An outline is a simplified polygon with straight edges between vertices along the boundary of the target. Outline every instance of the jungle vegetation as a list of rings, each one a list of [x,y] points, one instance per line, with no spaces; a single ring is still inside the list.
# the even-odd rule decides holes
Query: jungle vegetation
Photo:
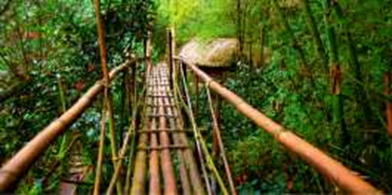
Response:
[[[239,56],[233,64],[235,71],[227,72],[223,84],[234,91],[252,105],[357,172],[377,187],[386,192],[392,192],[392,100],[390,96],[392,57],[392,0],[387,0],[166,0],[101,0],[101,13],[105,29],[109,69],[123,62],[126,53],[143,56],[143,47],[149,31],[153,37],[153,59],[156,63],[164,58],[166,50],[166,27],[175,28],[177,48],[195,38],[206,41],[222,38],[236,38],[239,42]],[[101,75],[98,43],[93,1],[89,0],[2,0],[0,4],[0,164],[4,163],[43,128],[73,104]],[[222,102],[220,108],[220,123],[227,154],[239,192],[261,193],[338,192],[336,187],[296,156],[288,152],[269,136],[232,109],[231,105]],[[93,167],[98,150],[99,126],[102,104],[96,103],[74,123],[66,134],[48,149],[19,185],[17,192],[23,194],[35,194],[57,192],[62,177],[67,173],[71,145],[79,145],[80,161],[85,165]],[[117,131],[116,139],[121,142],[122,134],[129,126],[129,110],[124,109],[124,89],[119,78],[112,88]],[[207,129],[212,126],[207,106],[200,106],[198,122]],[[107,183],[112,167],[104,161],[103,181]],[[201,91],[196,100],[201,104],[207,104],[205,91]],[[143,63],[138,69],[138,80],[142,81],[145,68]],[[92,172],[84,181],[88,184],[95,180]],[[84,190],[91,190],[91,185],[82,185]],[[211,140],[213,135],[207,134],[207,140]],[[105,154],[110,154],[109,147]]]

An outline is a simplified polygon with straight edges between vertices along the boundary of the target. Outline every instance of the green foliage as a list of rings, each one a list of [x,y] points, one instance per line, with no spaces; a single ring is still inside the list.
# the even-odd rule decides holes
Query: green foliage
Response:
[[[195,37],[209,39],[220,37],[236,37],[243,42],[245,49],[250,41],[254,45],[260,45],[260,28],[266,26],[266,38],[265,47],[272,49],[271,60],[264,67],[257,67],[239,62],[236,71],[228,74],[224,84],[267,115],[340,161],[355,171],[359,172],[376,186],[386,191],[391,191],[391,168],[387,162],[391,161],[392,145],[390,138],[387,134],[384,103],[387,99],[382,94],[384,89],[383,76],[386,70],[391,70],[391,22],[389,5],[391,1],[334,1],[334,7],[326,11],[323,2],[309,1],[308,11],[300,4],[305,1],[277,0],[277,4],[285,17],[280,18],[278,10],[273,5],[271,0],[259,1],[252,0],[210,1],[186,2],[169,9],[167,4],[161,3],[158,12],[158,23],[170,23],[176,27],[179,46]],[[242,178],[238,188],[243,192],[249,191],[260,193],[265,191],[278,193],[289,192],[333,192],[333,186],[319,174],[296,157],[289,155],[268,136],[257,128],[235,111],[233,107],[223,104],[220,111],[223,138],[228,150],[229,160],[236,178],[247,176],[246,182]],[[319,32],[323,49],[329,52],[331,45],[328,41],[326,18],[327,16],[330,25],[335,30],[338,56],[335,62],[341,66],[343,82],[340,103],[336,104],[337,97],[331,94],[331,79],[328,68],[318,50],[319,46],[315,44],[314,30]],[[290,191],[285,184],[284,166],[296,167],[297,173],[289,173],[294,179],[294,187]],[[344,138],[339,119],[335,120],[337,107],[341,107],[350,140]],[[209,111],[201,105],[200,124],[210,124]],[[309,23],[309,15],[314,17],[316,29],[312,29]],[[169,18],[178,13],[182,16],[175,20],[163,19],[163,15]],[[203,92],[199,98],[203,106],[207,102]],[[298,49],[302,49],[303,57],[301,61]],[[358,58],[357,66],[353,59]],[[358,91],[365,95],[359,96]]]
[[[162,1],[158,1],[158,15],[157,24],[168,24],[174,26],[176,30],[176,41],[183,43],[193,38],[202,38],[209,39],[217,37],[229,37],[235,34],[234,18],[232,18],[231,7],[233,2],[226,0],[218,0],[214,1],[200,0],[193,1],[191,0],[181,1],[181,3],[177,0],[166,0]]]
[[[340,0],[326,11],[323,2],[310,1],[306,11],[300,4],[303,0],[277,0],[275,5],[272,0],[154,0],[136,0],[130,1],[108,0],[101,3],[102,16],[105,27],[109,64],[111,68],[123,61],[123,51],[143,55],[143,40],[147,38],[147,31],[154,31],[154,59],[158,59],[165,51],[166,27],[175,27],[177,44],[181,45],[194,38],[209,40],[220,37],[237,37],[245,48],[260,47],[260,30],[264,27],[266,33],[264,47],[271,49],[271,59],[262,67],[256,67],[241,61],[237,63],[236,71],[228,74],[224,84],[267,115],[361,174],[378,187],[387,192],[391,191],[391,176],[392,144],[386,132],[385,109],[384,103],[387,99],[383,92],[383,73],[391,69],[392,39],[391,0],[359,1]],[[15,92],[0,101],[0,144],[0,164],[4,162],[63,111],[63,105],[72,105],[82,93],[100,77],[97,35],[92,0],[6,0],[0,2],[0,70],[5,71],[6,79],[0,79],[0,95],[5,91]],[[240,192],[247,193],[325,192],[334,193],[334,187],[312,168],[280,146],[273,139],[235,111],[231,105],[223,104],[220,111],[223,139],[228,150],[228,155]],[[56,193],[60,178],[66,174],[67,162],[60,162],[60,169],[53,176],[48,168],[63,157],[67,139],[58,141],[49,149],[25,179],[17,192],[24,194]],[[83,140],[82,160],[84,165],[93,165],[96,157],[101,103],[100,99],[69,129]],[[340,104],[336,103],[336,97],[331,94],[331,78],[317,50],[321,46],[315,44],[314,32],[318,31],[325,51],[331,51],[327,30],[331,26],[336,34],[337,56],[333,61],[341,65],[343,81]],[[116,114],[124,106],[121,95],[124,87],[117,81],[112,85]],[[334,120],[337,106],[341,108],[350,140],[343,139],[339,120]],[[211,126],[208,107],[200,105],[199,123]],[[104,183],[113,168],[107,164],[104,168]],[[59,80],[63,85],[65,102],[60,99]],[[125,124],[117,122],[119,140]],[[315,29],[309,23],[309,14],[316,20]],[[198,98],[205,104],[206,96],[204,91]],[[88,175],[87,182],[93,182],[93,175]],[[139,73],[146,69],[143,65],[138,68]],[[287,187],[292,179],[293,187]],[[139,74],[138,81],[143,81]]]
[[[19,82],[24,83],[13,94],[1,99],[0,108],[0,150],[0,165],[9,158],[40,131],[63,112],[64,105],[70,106],[97,80],[101,77],[96,23],[93,4],[91,0],[65,0],[33,1],[11,0],[6,7],[0,2],[0,70],[6,70],[10,78],[6,83],[9,87],[14,83]],[[142,41],[146,38],[147,30],[152,29],[152,23],[155,17],[155,7],[152,1],[139,0],[128,2],[117,0],[101,2],[102,16],[105,26],[109,65],[111,69],[124,61],[124,52],[143,54]],[[71,139],[67,139],[59,139],[48,149],[25,178],[17,191],[22,194],[57,193],[59,181],[67,174],[67,163],[65,159]],[[99,138],[99,125],[101,102],[99,98],[96,103],[79,119],[67,130],[73,135],[79,135],[83,141],[83,165],[90,166],[95,164],[97,149],[96,145]],[[116,115],[123,106],[120,96],[121,84],[117,79],[112,87]],[[125,127],[118,121],[118,138],[120,138]],[[62,83],[64,102],[60,95],[59,82]],[[4,87],[0,78],[0,96]],[[112,169],[108,165],[107,170]]]

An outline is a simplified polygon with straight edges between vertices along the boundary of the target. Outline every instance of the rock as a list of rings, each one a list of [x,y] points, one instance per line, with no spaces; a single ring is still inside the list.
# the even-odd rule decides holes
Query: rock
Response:
[[[190,63],[196,64],[201,67],[228,67],[234,64],[237,58],[238,54],[237,47],[238,49],[238,40],[234,38],[218,38],[208,42],[204,42],[200,40],[193,39],[187,43],[180,49],[179,56],[186,61]],[[251,53],[249,47],[245,47],[243,52],[245,58],[249,63],[252,58],[252,64],[257,67],[260,63],[261,59],[260,45],[259,47],[255,42]],[[271,48],[264,48],[264,64],[269,63],[272,52]]]
[[[237,39],[229,38],[220,38],[208,42],[204,42],[199,40],[193,39],[182,47],[180,51],[179,56],[189,63],[193,63],[203,67],[227,67],[232,65],[236,58],[236,52],[238,43]]]
[[[279,5],[283,8],[298,8],[300,5],[300,0],[280,0],[279,3]]]

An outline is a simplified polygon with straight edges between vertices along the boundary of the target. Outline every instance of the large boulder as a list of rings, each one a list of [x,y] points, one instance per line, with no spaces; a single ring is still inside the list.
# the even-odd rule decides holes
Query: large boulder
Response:
[[[193,39],[182,47],[180,51],[179,56],[189,63],[193,63],[203,67],[227,67],[233,64],[236,58],[236,54],[238,42],[237,39],[229,38],[219,38],[211,41],[206,42],[199,40]]]
[[[280,0],[279,3],[280,6],[284,8],[297,8],[299,7],[301,2],[299,1],[301,0]]]
[[[179,54],[181,58],[190,63],[196,64],[201,67],[211,67],[209,68],[227,67],[233,64],[237,58],[238,54],[238,40],[234,38],[219,38],[207,42],[195,39],[193,39],[181,47]],[[269,63],[272,52],[270,48],[265,47],[263,53],[264,53],[263,58],[261,58],[261,48],[257,43],[254,43],[251,51],[249,46],[245,46],[243,53],[243,59],[248,62],[252,62],[252,65],[256,67],[261,64],[261,59],[264,61],[263,64]]]

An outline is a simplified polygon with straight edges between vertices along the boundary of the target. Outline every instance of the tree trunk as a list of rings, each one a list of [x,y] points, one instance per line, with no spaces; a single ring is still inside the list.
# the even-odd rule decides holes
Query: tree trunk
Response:
[[[349,27],[345,22],[343,25],[344,34],[346,38],[348,43],[350,63],[351,67],[350,67],[353,72],[355,80],[354,85],[356,100],[358,104],[362,106],[362,112],[365,117],[364,118],[364,123],[368,124],[368,123],[372,121],[372,113],[369,101],[366,95],[365,88],[364,90],[363,84],[364,86],[364,81],[362,75],[361,68],[359,63],[354,40],[353,41],[353,36],[349,29]],[[344,20],[343,12],[340,6],[337,1],[332,1],[332,7],[340,20]]]
[[[344,118],[343,98],[341,94],[342,86],[342,73],[340,68],[338,52],[338,47],[336,41],[336,37],[334,29],[331,23],[330,16],[328,13],[331,7],[331,0],[325,0],[325,11],[326,9],[325,21],[327,28],[327,36],[329,44],[330,59],[329,62],[331,70],[331,83],[333,99],[333,123],[339,127],[339,131],[342,135],[341,139],[342,139],[343,144],[349,143],[349,134],[347,130],[346,125]]]

